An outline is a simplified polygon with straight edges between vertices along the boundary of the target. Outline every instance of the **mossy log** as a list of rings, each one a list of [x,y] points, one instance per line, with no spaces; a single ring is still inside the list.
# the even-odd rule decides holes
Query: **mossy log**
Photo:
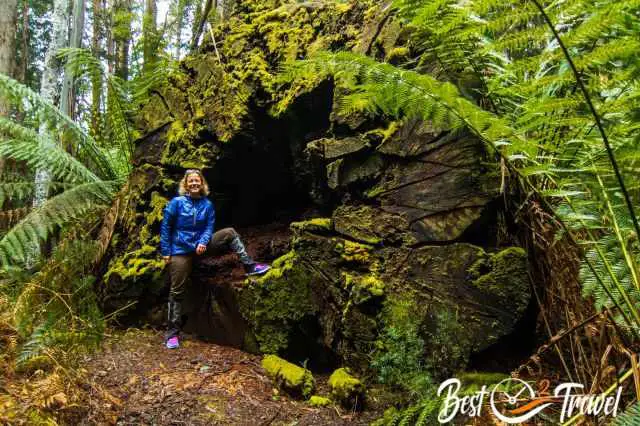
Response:
[[[375,2],[353,2],[339,5],[319,4],[311,8],[281,1],[236,1],[239,12],[214,29],[221,61],[207,39],[201,51],[188,57],[136,119],[143,136],[137,143],[134,172],[118,199],[118,223],[102,265],[99,291],[106,312],[118,311],[122,323],[162,323],[168,288],[158,248],[163,205],[176,194],[177,182],[186,168],[201,167],[212,186],[219,227],[233,225],[257,230],[270,221],[293,222],[280,242],[251,247],[256,258],[276,261],[268,275],[238,286],[232,260],[219,261],[214,272],[194,275],[194,310],[212,319],[199,321],[198,335],[250,350],[287,355],[287,359],[309,360],[311,367],[344,364],[364,371],[381,333],[380,313],[385,302],[400,294],[418,301],[421,330],[427,346],[439,344],[438,335],[447,332],[435,318],[445,311],[455,323],[464,358],[481,351],[515,330],[530,301],[526,253],[516,246],[501,222],[498,204],[499,168],[478,140],[467,134],[433,127],[431,123],[415,120],[393,121],[361,113],[345,115],[334,107],[343,90],[330,81],[282,82],[276,74],[281,64],[320,49],[359,49],[379,58],[411,55],[404,28]]]

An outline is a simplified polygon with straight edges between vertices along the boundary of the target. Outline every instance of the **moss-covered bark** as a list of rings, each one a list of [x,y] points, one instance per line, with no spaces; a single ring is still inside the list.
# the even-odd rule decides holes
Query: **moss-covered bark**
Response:
[[[363,370],[369,367],[369,354],[377,350],[388,322],[382,318],[382,308],[400,296],[413,298],[421,309],[416,314],[426,353],[452,370],[514,329],[530,301],[526,253],[506,240],[497,240],[497,167],[475,138],[412,120],[389,122],[383,118],[361,113],[343,115],[333,106],[346,89],[334,87],[333,81],[288,81],[277,74],[280,65],[320,49],[352,49],[393,61],[411,54],[402,29],[389,10],[371,2],[353,2],[346,4],[288,3],[271,0],[237,2],[238,13],[214,29],[220,61],[207,38],[201,51],[185,59],[168,83],[138,115],[138,125],[145,136],[137,144],[134,173],[120,197],[117,229],[103,265],[102,299],[107,310],[115,311],[135,302],[136,308],[125,310],[131,320],[144,317],[163,301],[163,267],[158,253],[159,227],[164,202],[175,195],[176,183],[185,168],[200,167],[220,185],[233,185],[238,176],[221,164],[230,157],[238,164],[255,150],[279,152],[265,174],[250,178],[263,181],[279,173],[290,173],[297,195],[283,193],[283,198],[298,196],[312,208],[326,214],[292,223],[290,251],[276,261],[269,273],[239,289],[225,286],[225,299],[237,306],[237,318],[243,319],[242,336],[226,340],[264,352],[312,359],[320,350],[324,357]],[[224,202],[218,204],[220,213],[231,217]],[[456,337],[450,352],[440,350],[450,344],[452,333]],[[239,191],[233,197],[248,197]]]

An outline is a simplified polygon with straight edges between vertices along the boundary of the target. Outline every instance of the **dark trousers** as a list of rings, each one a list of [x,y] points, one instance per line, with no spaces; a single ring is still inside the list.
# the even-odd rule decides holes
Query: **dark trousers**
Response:
[[[168,309],[168,338],[178,334],[182,324],[182,305],[185,293],[190,277],[195,259],[198,255],[195,253],[171,256],[171,260],[169,266],[169,271],[171,282]],[[233,252],[237,254],[241,262],[245,265],[250,265],[254,263],[252,259],[247,253],[245,248],[237,232],[232,228],[224,228],[214,233],[207,247],[206,252],[199,256],[216,255],[221,255]]]

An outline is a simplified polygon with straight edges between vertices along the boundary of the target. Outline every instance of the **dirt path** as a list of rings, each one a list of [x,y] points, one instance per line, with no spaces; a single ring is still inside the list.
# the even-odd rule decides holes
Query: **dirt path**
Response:
[[[88,386],[88,412],[83,424],[101,424],[208,425],[212,424],[231,425],[351,425],[368,424],[377,417],[374,412],[350,413],[336,407],[314,408],[302,401],[296,401],[274,390],[272,383],[260,365],[261,358],[235,349],[187,339],[179,350],[167,350],[162,345],[162,336],[160,332],[148,330],[132,330],[125,333],[112,335],[106,339],[103,351],[84,359],[80,368],[86,369],[90,382]],[[326,377],[316,376],[320,393],[326,385]]]

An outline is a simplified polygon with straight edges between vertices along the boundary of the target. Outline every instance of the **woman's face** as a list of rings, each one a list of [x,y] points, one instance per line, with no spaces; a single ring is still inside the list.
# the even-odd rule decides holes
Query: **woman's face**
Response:
[[[187,189],[191,195],[199,195],[202,187],[202,181],[199,175],[197,174],[190,174],[187,176],[186,187]]]

